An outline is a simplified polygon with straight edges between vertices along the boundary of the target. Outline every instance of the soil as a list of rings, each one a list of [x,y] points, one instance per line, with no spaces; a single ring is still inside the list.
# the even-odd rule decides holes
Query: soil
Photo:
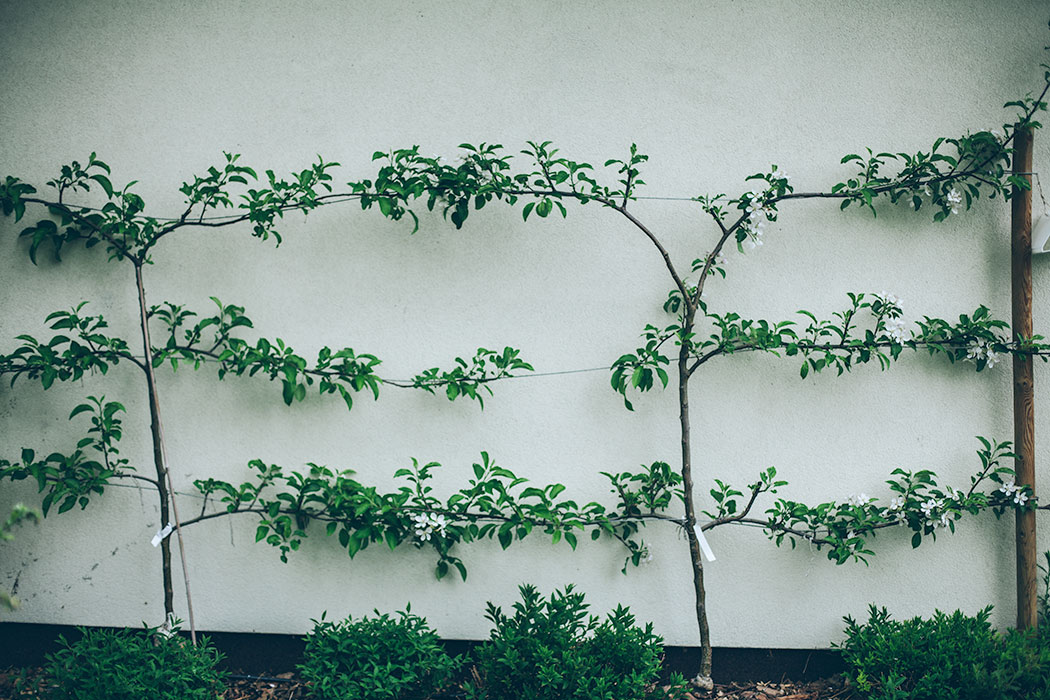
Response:
[[[835,677],[802,683],[772,683],[768,682],[717,684],[712,691],[694,691],[685,693],[678,700],[850,700],[850,694],[841,677]],[[293,671],[265,676],[231,677],[222,700],[306,700],[309,696],[307,687]],[[42,700],[47,697],[47,683],[41,667],[28,668],[13,668],[0,671],[0,700]],[[450,694],[434,700],[451,700],[462,698],[463,694]]]

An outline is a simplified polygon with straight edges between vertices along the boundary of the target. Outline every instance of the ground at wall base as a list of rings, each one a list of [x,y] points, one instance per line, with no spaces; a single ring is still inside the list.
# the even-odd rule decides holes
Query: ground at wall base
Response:
[[[831,678],[799,683],[789,682],[778,683],[764,682],[716,684],[714,691],[685,693],[678,700],[850,700],[850,695],[841,678],[837,676]],[[230,680],[221,700],[308,700],[310,696],[306,685],[302,683],[295,672],[284,672],[270,675],[236,674]],[[41,667],[24,668],[0,670],[0,700],[44,700],[49,694]],[[432,700],[459,700],[464,694],[451,693],[437,696]]]
[[[695,691],[679,700],[849,700],[840,675],[845,667],[839,654],[832,650],[775,649],[714,647],[713,656],[715,688],[713,692]],[[232,676],[222,700],[305,700],[310,696],[294,669],[304,650],[304,637],[298,635],[222,632],[203,632],[224,657],[222,666]],[[7,622],[0,622],[0,700],[44,700],[46,696],[42,671],[46,655],[56,650],[59,634],[71,642],[81,637],[79,630],[74,626]],[[665,646],[663,669],[664,680],[675,670],[687,676],[699,663],[699,648]],[[446,639],[443,644],[451,655],[468,654],[478,642]],[[433,700],[462,700],[462,694],[439,696]]]

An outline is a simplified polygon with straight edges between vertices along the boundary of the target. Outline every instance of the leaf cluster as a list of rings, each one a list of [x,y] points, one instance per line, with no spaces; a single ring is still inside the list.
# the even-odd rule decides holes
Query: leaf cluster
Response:
[[[691,370],[715,357],[742,352],[757,351],[790,357],[801,356],[804,360],[800,368],[801,378],[832,368],[840,375],[858,365],[876,361],[884,371],[906,350],[925,350],[932,356],[942,356],[950,362],[972,359],[978,372],[994,365],[999,354],[1017,354],[1038,356],[1046,362],[1050,347],[1039,335],[1015,344],[1005,336],[1010,324],[992,316],[990,310],[982,304],[971,314],[961,314],[955,322],[927,316],[916,322],[917,329],[905,329],[901,309],[878,294],[849,293],[850,306],[833,314],[833,319],[818,319],[816,315],[804,309],[797,312],[802,320],[771,321],[746,319],[735,313],[704,312],[714,330],[705,338],[692,344],[691,351],[695,361]]]
[[[461,357],[455,358],[455,366],[450,371],[431,368],[415,376],[412,381],[413,386],[434,394],[437,387],[444,387],[445,393],[449,400],[454,400],[459,396],[465,396],[478,401],[480,407],[484,406],[482,390],[492,396],[492,391],[488,383],[497,380],[513,377],[516,370],[533,371],[533,366],[519,357],[520,351],[510,347],[505,347],[502,353],[484,348],[479,348],[469,363]]]
[[[982,446],[977,452],[981,462],[981,470],[971,477],[970,488],[965,491],[939,485],[936,474],[929,470],[909,471],[897,468],[886,483],[896,495],[888,506],[878,505],[878,499],[855,495],[845,502],[831,501],[812,506],[781,498],[766,512],[768,519],[764,526],[767,535],[779,546],[787,539],[793,548],[797,541],[807,541],[819,550],[827,546],[829,559],[840,565],[851,559],[863,561],[874,552],[868,548],[868,539],[882,528],[901,525],[913,530],[912,547],[919,547],[924,537],[936,538],[938,531],[946,529],[954,533],[956,523],[966,513],[974,515],[989,508],[999,518],[1008,508],[1031,509],[1034,505],[1028,487],[1015,487],[1011,493],[1004,486],[1007,479],[1012,486],[1013,470],[1001,463],[1016,456],[1009,451],[1010,443],[993,442],[978,436]],[[977,490],[986,480],[1001,487],[990,492]],[[1016,497],[1013,493],[1023,494],[1024,499]]]
[[[839,647],[848,667],[847,676],[861,698],[876,700],[1030,700],[1050,698],[1050,637],[1032,631],[1025,633],[1011,630],[1003,636],[996,633],[989,622],[990,606],[971,617],[958,611],[948,614],[938,611],[929,619],[918,617],[903,621],[893,620],[886,608],[879,609],[874,604],[869,607],[869,620],[861,624],[846,616],[846,640]]]
[[[619,606],[603,620],[589,614],[585,597],[570,585],[544,598],[532,585],[521,585],[519,589],[521,600],[513,604],[513,615],[504,614],[500,608],[489,602],[485,616],[494,624],[490,637],[476,652],[477,676],[467,687],[467,697],[476,700],[640,700],[655,696],[654,688],[660,669],[663,639],[654,634],[651,622],[640,628],[627,607]]]
[[[267,187],[247,189],[246,193],[241,195],[238,208],[247,212],[245,217],[252,225],[253,236],[265,241],[272,235],[278,245],[283,241],[277,227],[278,219],[282,219],[285,211],[294,210],[306,213],[318,207],[323,201],[324,193],[332,193],[332,175],[326,171],[340,164],[326,161],[318,155],[318,162],[294,174],[288,179],[278,178],[272,170],[265,170]],[[247,174],[256,179],[253,170],[241,167],[237,172],[242,175]],[[214,197],[201,203],[213,206],[218,200]],[[188,211],[198,204],[191,197]],[[227,154],[227,158],[234,162],[237,157]],[[229,207],[229,199],[219,202]],[[241,181],[229,176],[228,181]]]
[[[238,154],[224,153],[224,165],[208,167],[206,174],[195,176],[179,188],[186,199],[186,208],[178,219],[161,220],[144,214],[146,202],[131,190],[137,181],[128,182],[122,189],[115,188],[109,178],[111,168],[92,153],[85,166],[76,161],[61,168],[59,176],[46,183],[58,193],[54,200],[38,199],[36,188],[8,175],[0,185],[0,207],[5,215],[14,215],[17,222],[24,216],[27,203],[41,204],[49,214],[21,231],[20,236],[29,240],[29,257],[35,265],[40,247],[49,244],[58,262],[63,246],[79,242],[87,248],[104,245],[112,260],[130,260],[136,267],[151,262],[150,250],[163,237],[185,226],[210,227],[230,225],[244,221],[251,222],[253,235],[264,240],[273,235],[278,244],[282,241],[276,225],[287,210],[309,211],[321,205],[332,193],[330,169],[338,165],[318,158],[318,162],[286,179],[280,178],[270,169],[265,172],[265,187],[248,187],[259,179],[254,169],[240,164]],[[63,199],[67,192],[87,192],[97,183],[106,195],[101,208],[67,204]],[[205,219],[208,212],[222,209],[241,212],[223,220]],[[230,189],[234,184],[244,189],[239,195]]]
[[[322,700],[425,700],[448,686],[463,661],[462,657],[451,657],[445,651],[437,634],[423,618],[413,615],[409,607],[393,616],[375,611],[375,617],[347,618],[338,622],[315,620],[313,629],[307,637],[302,662],[297,668],[310,687],[310,697]]]
[[[633,411],[633,405],[626,395],[629,390],[635,390],[641,393],[653,389],[657,379],[662,388],[666,388],[669,376],[665,367],[669,365],[669,358],[660,351],[666,340],[676,336],[680,330],[680,326],[669,326],[662,330],[648,324],[642,334],[646,344],[636,349],[634,353],[624,353],[612,364],[610,383],[613,389],[622,395],[626,409]]]
[[[191,645],[179,637],[154,634],[155,630],[148,628],[144,631],[79,628],[81,639],[71,642],[60,636],[58,651],[48,655],[46,670],[53,682],[54,688],[50,697],[56,700],[140,700],[146,697],[157,700],[216,700],[224,690],[224,673],[218,667],[222,655],[204,637],[198,645]]]
[[[90,414],[92,426],[85,437],[79,440],[74,451],[69,454],[55,451],[38,460],[34,450],[25,447],[21,452],[20,460],[15,462],[0,458],[0,478],[15,481],[34,479],[40,493],[44,494],[41,508],[46,517],[54,503],[58,503],[58,513],[64,513],[79,504],[82,510],[89,505],[92,495],[101,495],[114,478],[128,475],[133,469],[127,459],[118,457],[119,451],[116,446],[122,435],[122,421],[118,414],[126,412],[123,405],[117,402],[107,402],[104,397],[89,397],[89,401],[74,408],[69,417],[71,419],[82,413]]]
[[[56,311],[45,319],[52,330],[61,331],[45,342],[25,333],[16,337],[22,343],[9,354],[0,354],[0,376],[11,375],[11,386],[21,375],[33,381],[39,379],[45,391],[56,381],[78,381],[87,373],[99,372],[104,375],[109,369],[124,360],[134,361],[124,340],[103,333],[109,325],[101,315],[80,315],[86,302],[82,302],[69,311]]]
[[[525,220],[533,213],[540,217],[548,217],[556,208],[564,217],[568,214],[562,200],[571,199],[583,204],[596,200],[606,206],[622,208],[634,197],[637,187],[643,184],[638,167],[648,159],[633,143],[625,159],[609,159],[604,164],[619,178],[614,186],[598,184],[592,164],[561,157],[550,141],[539,142],[529,141],[521,153],[531,160],[531,168],[513,172],[513,155],[505,154],[501,144],[459,144],[461,153],[455,165],[444,164],[439,157],[427,157],[420,154],[418,146],[386,152],[376,152],[372,159],[383,162],[375,178],[348,183],[351,191],[358,196],[363,210],[377,206],[383,216],[397,221],[408,215],[414,222],[414,231],[418,229],[418,217],[411,208],[413,200],[424,199],[428,211],[438,209],[458,228],[462,227],[472,209],[479,210],[494,199],[512,205],[525,198],[522,215]]]
[[[484,451],[467,486],[440,500],[434,495],[433,472],[440,464],[412,461],[412,467],[398,470],[395,475],[408,483],[388,493],[354,480],[352,471],[337,471],[312,463],[308,472],[291,471],[256,460],[249,463],[256,479],[237,485],[217,479],[198,480],[194,484],[206,500],[200,516],[186,525],[218,515],[206,512],[208,499],[218,499],[226,513],[251,512],[259,514],[256,538],[280,549],[282,560],[300,547],[312,522],[322,523],[328,536],[335,535],[351,557],[374,543],[385,543],[391,550],[404,543],[431,547],[437,554],[436,576],[441,579],[454,567],[466,579],[466,566],[452,551],[456,545],[482,539],[496,539],[504,549],[538,529],[557,543],[563,540],[575,550],[578,532],[589,529],[593,540],[605,535],[621,541],[629,550],[627,561],[637,566],[646,548],[637,536],[643,522],[654,518],[673,519],[663,515],[675,496],[681,497],[680,478],[666,463],[655,463],[640,473],[606,474],[621,501],[613,510],[595,502],[580,505],[574,500],[561,498],[565,485],[530,486],[527,480],[498,465]]]
[[[533,367],[521,358],[519,350],[506,346],[502,352],[479,348],[469,363],[462,358],[456,358],[456,366],[450,370],[431,368],[417,375],[407,384],[382,379],[375,371],[382,361],[373,354],[356,352],[350,347],[333,350],[326,346],[319,351],[316,361],[311,364],[281,339],[258,338],[253,343],[238,336],[235,331],[240,328],[254,328],[254,324],[240,306],[223,304],[213,297],[218,310],[214,315],[204,316],[190,326],[191,320],[198,315],[170,302],[151,310],[151,315],[165,323],[167,340],[164,346],[153,350],[153,363],[155,367],[167,362],[176,370],[180,362],[189,362],[196,370],[205,362],[216,363],[219,379],[231,374],[235,376],[262,376],[281,383],[283,398],[286,404],[304,400],[310,387],[316,383],[321,395],[338,393],[350,410],[353,405],[353,395],[367,389],[378,400],[381,384],[418,388],[434,394],[436,388],[443,387],[450,401],[462,396],[478,401],[483,408],[484,393],[493,394],[488,382],[515,376],[516,371],[532,371]]]

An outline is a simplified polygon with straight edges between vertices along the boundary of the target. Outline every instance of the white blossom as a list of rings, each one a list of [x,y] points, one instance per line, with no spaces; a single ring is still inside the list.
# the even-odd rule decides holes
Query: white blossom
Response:
[[[431,524],[434,530],[444,537],[446,529],[448,523],[446,517],[441,514],[431,514]]]
[[[443,537],[448,523],[445,516],[441,514],[429,513],[418,513],[411,516],[414,526],[414,533],[417,539],[422,542],[429,541],[435,533]]]
[[[946,200],[951,209],[951,214],[958,214],[961,203],[963,198],[961,193],[953,187],[946,195]]]
[[[1008,498],[1012,496],[1014,504],[1020,506],[1024,506],[1029,499],[1028,495],[1022,487],[1017,485],[1012,477],[1009,480],[1003,483],[999,490],[1002,493]]]
[[[877,298],[881,299],[886,306],[892,307],[900,309],[903,303],[902,299],[896,295],[883,290],[876,295]]]
[[[948,513],[943,513],[940,517],[937,523],[939,527],[947,528],[949,521],[949,517]]]
[[[768,217],[765,209],[761,208],[752,209],[750,206],[749,209],[747,228],[751,233],[760,233],[767,223]]]
[[[894,342],[900,344],[905,343],[906,337],[905,322],[899,318],[889,318],[884,321],[886,335]]]
[[[976,362],[983,359],[986,363],[986,367],[990,369],[999,361],[999,354],[992,350],[990,342],[982,338],[978,338],[970,341],[968,345],[966,359]]]
[[[714,264],[718,266],[725,266],[727,263],[727,259],[725,255],[721,250],[717,254],[714,259]]]
[[[851,494],[848,499],[849,505],[856,507],[862,507],[871,502],[871,497],[864,493],[860,493],[859,495],[855,494]]]
[[[931,519],[933,511],[943,508],[943,502],[932,498],[922,503],[920,507],[923,513],[923,516],[927,519]]]
[[[891,499],[888,510],[888,513],[895,513],[897,522],[902,522],[906,520],[906,513],[904,509],[905,503],[905,499],[902,495]]]
[[[757,191],[753,191],[747,194],[748,199],[748,203],[745,209],[748,216],[746,230],[753,236],[760,236],[763,229],[768,221],[773,219],[774,214],[772,209],[766,207],[764,200],[766,196],[764,192]],[[756,241],[757,246],[762,244]]]
[[[643,556],[640,562],[645,565],[650,565],[653,561],[653,550],[650,545],[646,545],[643,551]]]

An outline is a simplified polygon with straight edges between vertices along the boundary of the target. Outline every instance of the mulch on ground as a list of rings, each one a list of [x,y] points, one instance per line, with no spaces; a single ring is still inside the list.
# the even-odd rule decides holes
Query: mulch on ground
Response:
[[[804,683],[783,682],[779,683],[765,682],[717,684],[712,691],[693,691],[682,696],[680,700],[849,700],[850,694],[840,676]],[[231,677],[222,700],[308,700],[308,688],[294,671],[256,677]],[[47,697],[47,681],[41,668],[15,668],[0,671],[0,700],[42,700]],[[441,700],[451,700],[464,696],[450,694]]]

